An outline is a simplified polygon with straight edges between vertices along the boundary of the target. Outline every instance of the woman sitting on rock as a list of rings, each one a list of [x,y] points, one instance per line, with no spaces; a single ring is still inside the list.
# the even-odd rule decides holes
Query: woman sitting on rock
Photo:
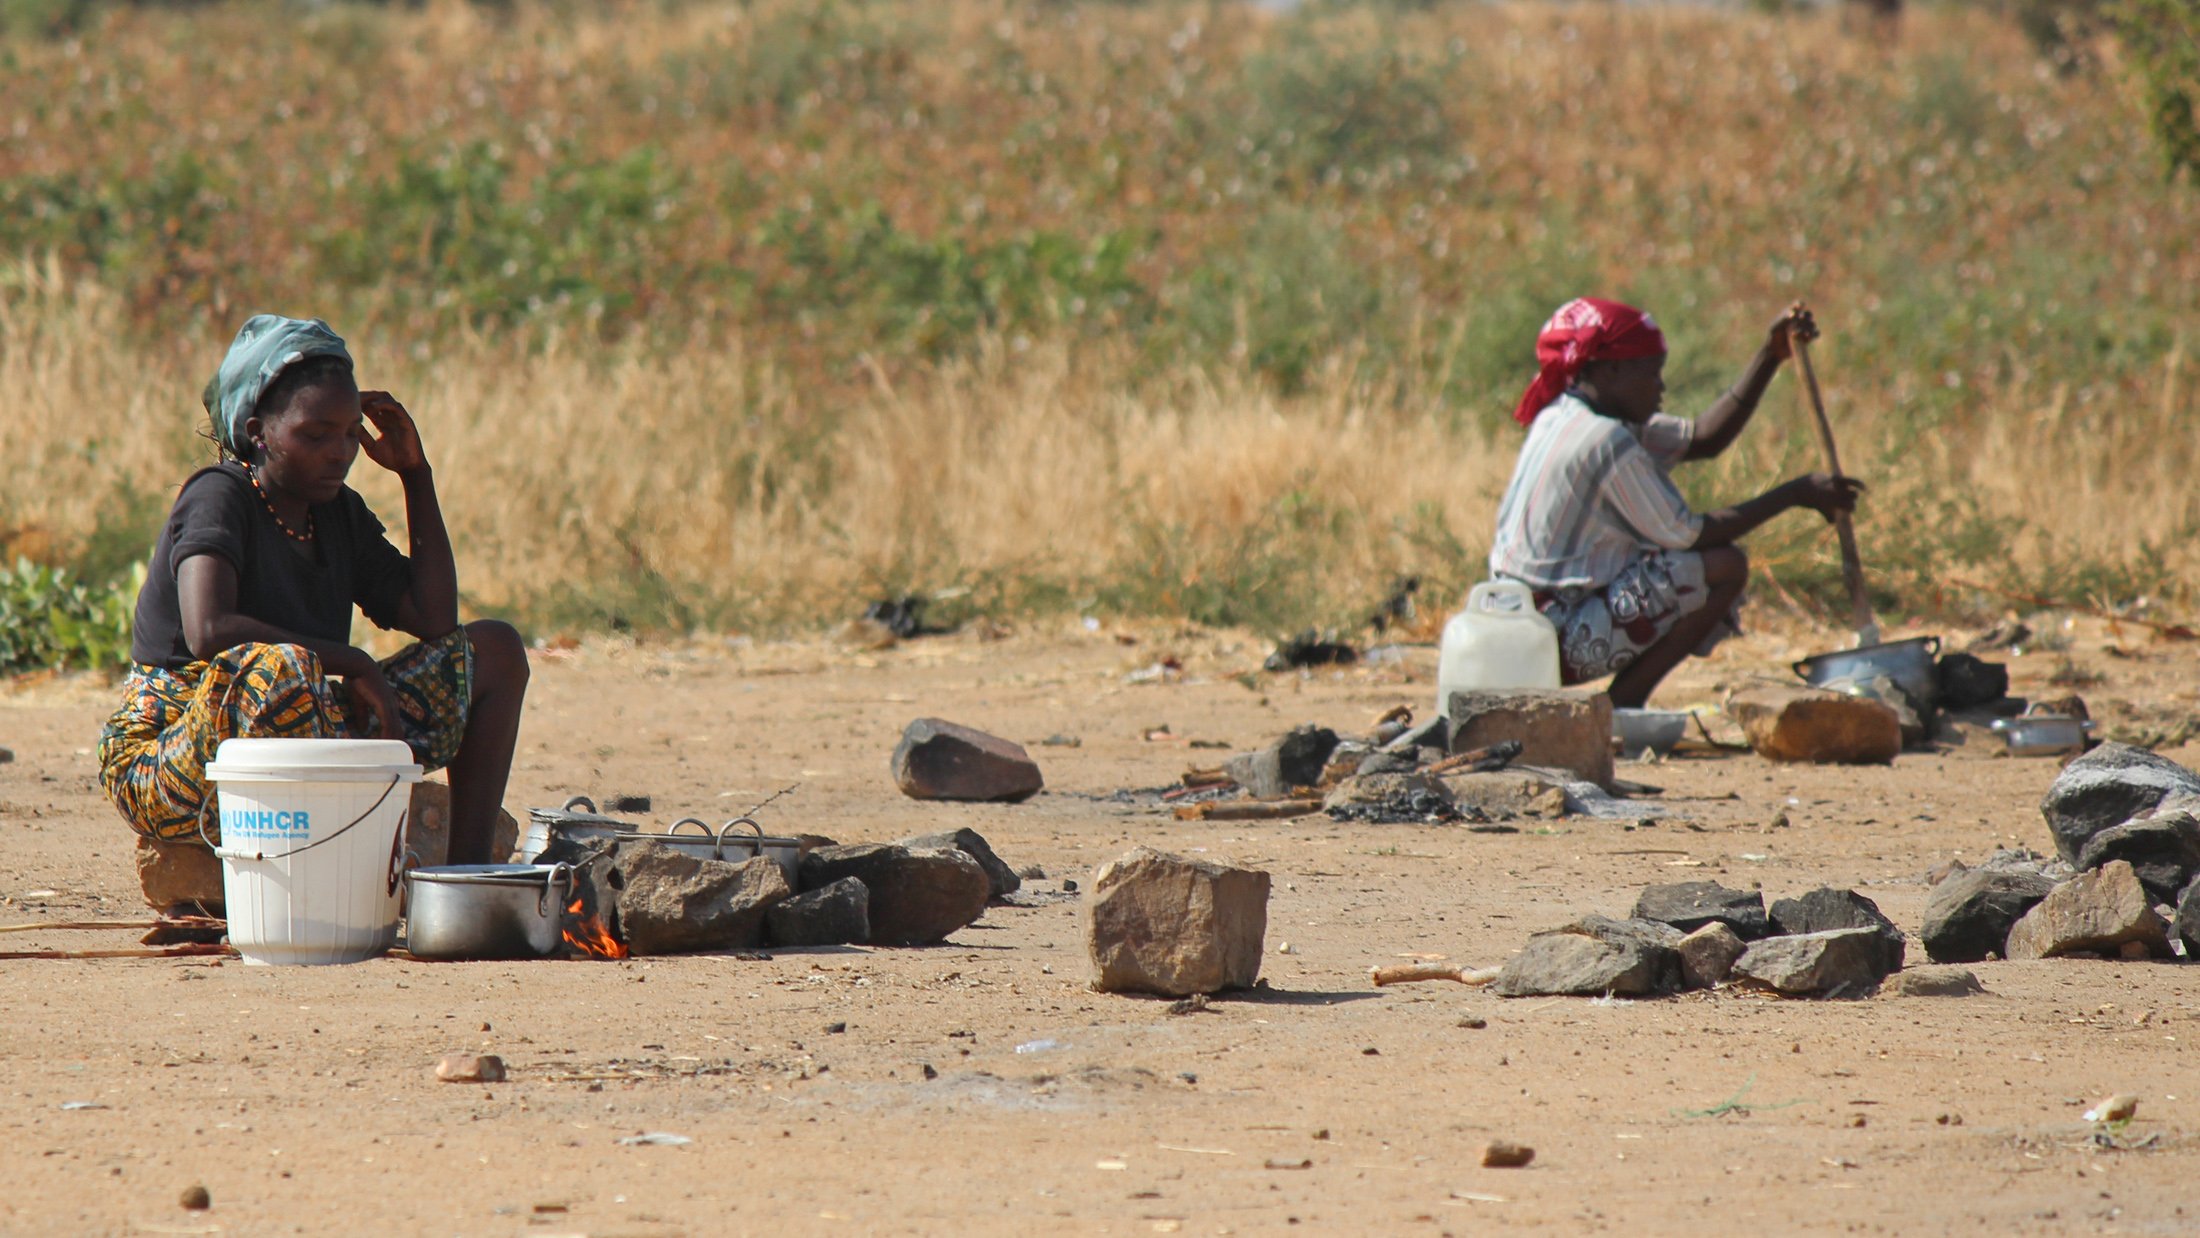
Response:
[[[217,824],[204,771],[220,742],[232,737],[402,738],[427,770],[450,767],[452,863],[486,862],[514,751],[528,671],[523,643],[512,626],[495,620],[459,624],[455,567],[429,467],[412,417],[387,391],[359,391],[345,344],[323,322],[258,314],[244,325],[204,395],[221,461],[186,480],[156,543],[134,615],[131,670],[98,746],[102,785],[134,831],[164,842],[215,840]],[[346,476],[360,451],[403,482],[411,555],[400,554]],[[355,606],[380,628],[402,630],[419,641],[382,662],[349,643]]]
[[[1778,319],[1740,380],[1696,422],[1661,414],[1665,339],[1648,314],[1620,303],[1583,297],[1560,308],[1537,338],[1540,371],[1513,413],[1530,430],[1500,508],[1490,562],[1492,576],[1524,582],[1559,633],[1562,682],[1570,685],[1612,676],[1608,692],[1616,707],[1642,707],[1658,683],[1691,652],[1701,655],[1737,629],[1736,612],[1748,574],[1748,560],[1735,541],[1786,510],[1809,507],[1829,519],[1852,509],[1863,485],[1850,477],[1803,475],[1738,505],[1703,514],[1693,513],[1668,476],[1675,463],[1718,456],[1740,435],[1795,338],[1809,341],[1818,334],[1811,313],[1799,304]]]

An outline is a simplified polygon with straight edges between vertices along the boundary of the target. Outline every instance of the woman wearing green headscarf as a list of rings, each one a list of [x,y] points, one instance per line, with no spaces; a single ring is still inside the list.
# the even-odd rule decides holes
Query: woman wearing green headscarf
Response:
[[[508,778],[528,674],[524,645],[512,626],[495,621],[458,622],[456,572],[429,465],[411,416],[387,391],[359,391],[345,344],[323,322],[262,314],[246,322],[205,393],[221,460],[187,479],[157,540],[135,611],[131,662],[122,705],[106,726],[99,747],[102,784],[134,831],[172,843],[216,838],[204,769],[222,740],[235,737],[389,738],[405,740],[426,769],[450,768],[452,863],[489,862],[490,838]],[[402,480],[410,554],[400,554],[346,476],[360,452]],[[420,641],[383,661],[349,644],[355,607],[378,627],[406,632]]]

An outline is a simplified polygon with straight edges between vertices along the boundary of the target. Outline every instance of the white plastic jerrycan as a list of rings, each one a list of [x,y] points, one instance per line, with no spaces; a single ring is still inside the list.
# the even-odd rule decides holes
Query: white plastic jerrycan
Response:
[[[1518,582],[1492,579],[1473,586],[1463,610],[1449,620],[1442,635],[1437,694],[1437,711],[1445,714],[1454,691],[1518,688],[1559,688],[1560,680],[1557,628],[1535,608],[1530,588]]]

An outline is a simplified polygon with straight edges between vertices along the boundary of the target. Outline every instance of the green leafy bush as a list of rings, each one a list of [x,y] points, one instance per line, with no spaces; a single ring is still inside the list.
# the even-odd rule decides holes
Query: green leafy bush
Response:
[[[129,578],[101,588],[75,581],[67,569],[44,566],[20,558],[12,568],[0,568],[0,673],[16,673],[47,668],[118,669],[128,663],[135,597],[144,577],[144,567],[138,566]]]

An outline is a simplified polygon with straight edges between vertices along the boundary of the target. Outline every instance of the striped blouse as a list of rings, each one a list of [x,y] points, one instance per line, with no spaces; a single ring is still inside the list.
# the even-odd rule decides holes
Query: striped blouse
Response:
[[[1693,513],[1667,474],[1684,457],[1693,439],[1693,422],[1660,413],[1638,427],[1598,413],[1576,397],[1564,395],[1545,408],[1531,425],[1500,509],[1489,562],[1492,576],[1516,579],[1538,589],[1602,588],[1646,549],[1689,549],[1702,531],[1702,518]]]

